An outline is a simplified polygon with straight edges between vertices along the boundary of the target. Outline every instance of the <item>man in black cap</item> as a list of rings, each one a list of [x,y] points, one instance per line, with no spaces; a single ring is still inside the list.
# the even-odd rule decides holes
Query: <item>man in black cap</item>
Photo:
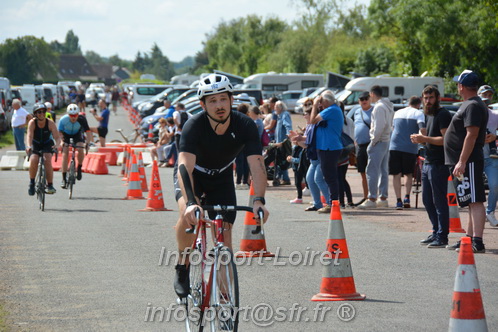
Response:
[[[474,253],[485,253],[485,247],[482,240],[485,220],[485,210],[483,204],[486,200],[483,176],[484,163],[483,148],[485,141],[488,112],[487,107],[477,94],[479,82],[477,74],[469,70],[465,70],[454,80],[458,82],[458,91],[464,101],[453,118],[444,137],[445,164],[449,166],[453,176],[459,180],[456,189],[459,206],[469,206],[469,221],[466,235],[472,238],[472,245]],[[454,245],[448,247],[448,249],[459,250],[460,240]]]

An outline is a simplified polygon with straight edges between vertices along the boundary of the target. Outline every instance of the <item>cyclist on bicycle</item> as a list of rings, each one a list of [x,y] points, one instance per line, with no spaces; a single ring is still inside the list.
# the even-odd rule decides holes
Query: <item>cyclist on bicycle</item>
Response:
[[[62,167],[62,179],[61,188],[66,189],[67,187],[67,176],[68,160],[70,139],[73,138],[73,144],[75,144],[78,152],[77,157],[78,161],[77,174],[76,179],[81,181],[82,175],[82,166],[85,155],[84,154],[84,133],[86,133],[86,140],[87,144],[91,141],[92,137],[88,123],[85,117],[79,114],[79,107],[75,104],[70,104],[67,108],[67,114],[62,117],[61,118],[58,125],[58,129],[61,133],[63,137],[63,147],[62,154],[63,152]]]
[[[190,247],[196,235],[186,233],[185,230],[197,224],[196,209],[200,209],[202,217],[203,212],[200,206],[199,198],[204,194],[205,204],[214,205],[236,205],[236,198],[232,165],[237,155],[243,150],[247,158],[253,180],[253,186],[255,194],[253,209],[254,215],[258,216],[258,209],[263,208],[265,222],[270,214],[265,207],[266,173],[263,158],[261,154],[262,150],[260,136],[253,120],[239,112],[232,111],[233,98],[232,93],[233,88],[227,77],[217,74],[212,74],[200,81],[198,89],[198,97],[204,111],[193,116],[183,127],[178,162],[174,172],[175,195],[179,208],[179,219],[176,226],[176,233],[179,252],[184,253],[186,249]],[[186,297],[189,292],[189,282],[187,264],[187,259],[183,258],[175,268],[176,274],[174,285],[175,291],[179,297]],[[232,246],[231,228],[236,216],[236,212],[228,212],[224,219],[224,237],[225,243],[231,250]],[[182,176],[182,169],[186,169],[190,182]],[[196,197],[187,197],[189,191]],[[215,213],[210,213],[211,220],[215,217]]]
[[[60,143],[60,138],[55,123],[51,120],[46,118],[46,106],[42,103],[34,104],[33,112],[34,118],[30,120],[28,124],[27,139],[28,145],[26,151],[29,156],[30,154],[30,164],[29,171],[30,181],[28,193],[32,197],[35,193],[35,180],[38,168],[39,156],[44,153],[47,184],[46,194],[54,194],[56,191],[53,185],[53,177],[52,156],[55,138],[56,146]]]

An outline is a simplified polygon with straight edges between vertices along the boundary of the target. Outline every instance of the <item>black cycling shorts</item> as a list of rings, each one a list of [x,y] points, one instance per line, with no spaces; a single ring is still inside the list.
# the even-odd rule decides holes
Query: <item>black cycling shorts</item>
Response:
[[[71,143],[70,142],[70,139],[73,139],[73,143],[75,144],[79,142],[85,142],[85,140],[83,134],[80,132],[77,133],[73,135],[70,135],[64,132],[62,132],[63,136],[63,142],[67,144]]]
[[[100,137],[106,138],[106,136],[108,132],[108,128],[100,127],[97,128],[99,136]]]
[[[193,171],[194,191],[197,198],[204,197],[202,204],[209,205],[236,205],[236,196],[233,175],[233,171],[232,167],[229,167],[218,175],[212,176],[208,175],[197,170]],[[175,197],[177,201],[182,197],[182,193],[178,183],[178,179],[177,164],[175,164],[174,177]],[[236,218],[236,211],[228,211],[224,217],[224,221],[233,224]],[[209,211],[209,219],[214,219],[217,212]]]
[[[32,153],[40,156],[43,153],[52,153],[54,145],[55,145],[53,140],[49,140],[49,141],[45,143],[41,143],[33,142],[33,144]]]

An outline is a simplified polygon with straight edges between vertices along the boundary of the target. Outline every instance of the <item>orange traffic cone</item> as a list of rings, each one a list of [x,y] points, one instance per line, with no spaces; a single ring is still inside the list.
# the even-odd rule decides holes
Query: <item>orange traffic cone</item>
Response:
[[[465,233],[465,230],[462,228],[458,210],[457,198],[455,188],[453,184],[453,179],[451,174],[448,178],[448,184],[447,197],[449,209],[449,233]]]
[[[137,163],[135,154],[133,154],[132,157],[132,162],[131,171],[129,176],[129,180],[127,193],[127,197],[123,198],[126,200],[140,199],[144,199],[141,188],[139,172],[138,171]]]
[[[121,166],[121,176],[125,177],[126,173],[126,170],[128,162],[129,155],[128,154],[128,150],[126,146],[125,147],[123,151],[124,155],[123,162]]]
[[[458,266],[456,273],[453,298],[449,326],[449,331],[488,331],[487,326],[480,289],[471,241],[470,237],[462,237],[459,251]]]
[[[153,211],[172,211],[172,210],[165,208],[162,192],[161,184],[159,174],[157,162],[155,159],[153,163],[151,179],[149,192],[145,209],[139,210],[140,211],[144,211],[148,212]]]
[[[267,257],[274,257],[275,255],[267,250],[265,238],[265,235],[261,232],[254,234],[258,225],[258,224],[254,218],[254,214],[251,212],[246,212],[244,223],[244,229],[242,238],[240,244],[240,251],[236,252],[236,257],[254,257],[258,256]],[[250,188],[249,206],[253,206],[254,190],[252,182]]]
[[[346,239],[340,210],[339,201],[333,200],[328,231],[327,250],[330,262],[326,265],[321,285],[320,292],[312,297],[312,301],[340,301],[363,300],[367,297],[356,292],[356,291]]]
[[[153,139],[154,138],[153,129],[153,125],[151,124],[149,124],[148,134],[147,138],[149,139]]]
[[[139,152],[138,161],[138,166],[141,183],[141,188],[142,192],[148,192],[147,182],[146,179],[146,175],[143,161],[142,156],[142,152]]]

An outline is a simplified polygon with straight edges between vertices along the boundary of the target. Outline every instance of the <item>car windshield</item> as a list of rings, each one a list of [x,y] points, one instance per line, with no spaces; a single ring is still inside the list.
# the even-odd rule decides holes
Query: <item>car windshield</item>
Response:
[[[309,98],[314,99],[316,97],[327,88],[323,87],[320,87],[308,96]]]
[[[163,91],[162,91],[156,95],[152,98],[150,98],[154,100],[155,101],[160,101],[164,100],[164,98],[173,88],[170,87]]]

